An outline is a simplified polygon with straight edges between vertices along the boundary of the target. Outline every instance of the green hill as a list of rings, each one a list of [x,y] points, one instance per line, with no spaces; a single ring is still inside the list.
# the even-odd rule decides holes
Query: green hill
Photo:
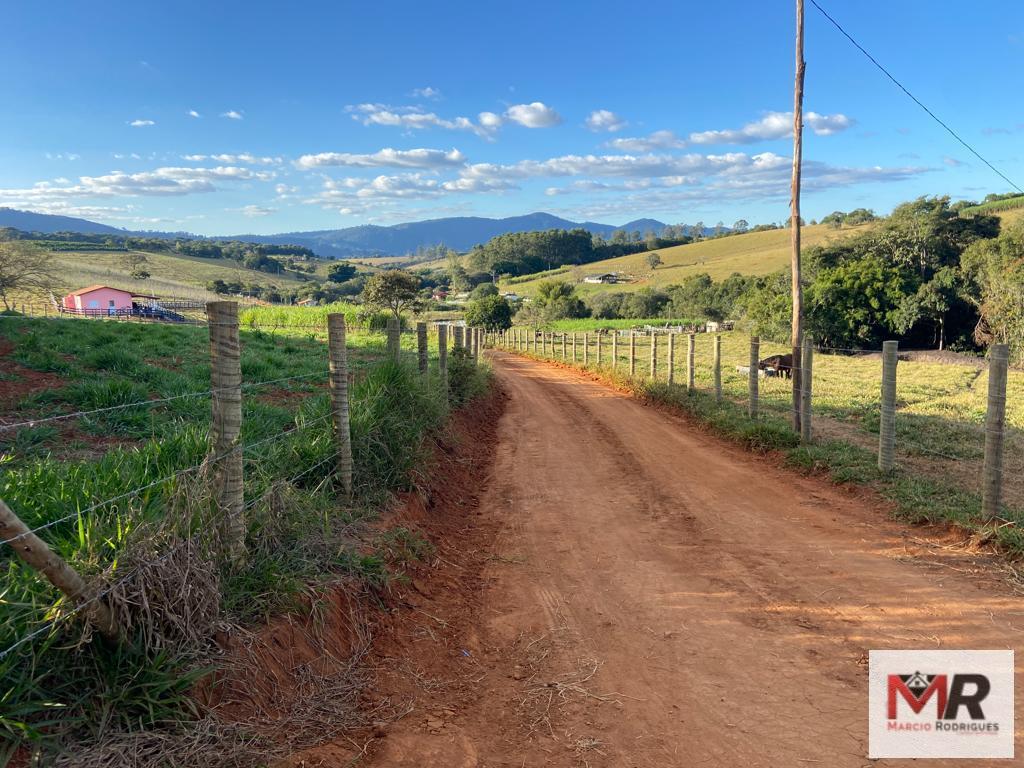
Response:
[[[648,252],[628,255],[575,267],[565,267],[536,275],[502,281],[502,289],[528,296],[535,292],[540,280],[552,277],[578,283],[579,291],[585,294],[603,291],[634,291],[647,287],[677,284],[689,275],[707,273],[718,281],[735,272],[752,275],[767,274],[788,266],[790,258],[790,229],[779,229],[718,238],[656,250],[663,263],[652,271],[647,262]],[[841,239],[865,231],[871,224],[833,229],[826,225],[805,226],[802,231],[803,246],[822,243],[830,239]],[[590,284],[582,282],[586,276],[615,272],[632,277],[630,282],[611,284]]]

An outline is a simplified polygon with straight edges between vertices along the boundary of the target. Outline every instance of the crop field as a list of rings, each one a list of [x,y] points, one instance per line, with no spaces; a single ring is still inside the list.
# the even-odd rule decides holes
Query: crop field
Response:
[[[923,473],[956,481],[973,492],[979,492],[984,445],[988,378],[986,361],[948,353],[902,352],[897,375],[897,450],[901,461]],[[848,441],[865,449],[876,449],[880,417],[881,353],[849,352],[830,354],[818,352],[813,359],[813,410],[818,437]],[[1008,501],[1024,511],[1024,371],[1011,370],[1008,377],[1005,494]],[[721,366],[723,397],[738,403],[746,403],[748,396],[749,337],[741,332],[722,333]],[[762,378],[759,382],[759,410],[789,419],[791,406],[791,381],[783,378]],[[695,334],[694,379],[696,390],[713,393],[713,334]],[[612,334],[586,333],[586,360],[593,367],[597,367],[599,337],[602,368],[612,368]],[[584,332],[558,329],[553,348],[548,345],[546,357],[562,360],[561,336],[566,334],[566,358],[572,361],[572,336],[576,334],[576,363],[584,361]],[[650,336],[636,336],[635,375],[642,380],[651,378]],[[673,381],[685,385],[687,376],[687,335],[675,334]],[[617,334],[615,369],[622,374],[629,370],[629,334]],[[668,379],[668,336],[659,333],[656,372],[659,381]],[[759,358],[789,351],[782,345],[761,341]]]
[[[5,315],[0,320],[0,499],[87,579],[119,585],[111,599],[122,601],[137,630],[155,632],[130,606],[159,598],[150,579],[170,578],[149,566],[172,562],[208,509],[204,462],[210,451],[210,362],[208,328],[198,326],[142,325],[83,319],[29,319]],[[241,624],[291,606],[313,583],[349,574],[357,578],[387,580],[387,565],[352,533],[356,524],[373,513],[393,489],[409,487],[423,458],[422,437],[443,422],[448,406],[438,387],[416,375],[413,365],[385,362],[385,336],[364,326],[351,327],[346,337],[353,383],[350,388],[354,501],[340,504],[331,476],[337,460],[328,395],[325,314],[294,307],[265,326],[258,314],[241,323],[243,392],[241,437],[250,553],[244,568],[219,574],[207,564],[193,591],[209,588],[214,615]],[[5,548],[0,557],[5,586],[0,606],[0,758],[23,736],[41,743],[78,733],[175,719],[195,678],[195,649],[181,638],[124,647],[114,674],[104,665],[102,644],[76,645],[84,630],[58,592]],[[480,385],[476,369],[461,370],[450,357],[463,394]],[[115,723],[101,708],[103,698],[121,702]],[[416,341],[405,333],[402,346],[410,350]]]

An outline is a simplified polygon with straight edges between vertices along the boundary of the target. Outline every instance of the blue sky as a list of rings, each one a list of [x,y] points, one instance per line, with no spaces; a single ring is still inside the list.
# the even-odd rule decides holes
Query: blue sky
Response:
[[[791,143],[793,3],[788,0],[727,0],[717,3],[387,2],[157,2],[7,0],[0,58],[0,206],[82,216],[126,228],[185,230],[204,234],[269,233],[462,215],[507,216],[542,210],[575,219],[619,223],[646,215],[673,223],[783,220],[787,214]],[[975,199],[1008,186],[901,94],[813,8],[807,6],[804,212],[807,219],[863,205],[884,212],[899,202],[925,193]],[[822,5],[925,102],[1016,183],[1024,185],[1024,105],[1014,94],[1024,72],[1024,4],[1008,0],[977,0],[969,6],[918,0],[822,0]]]

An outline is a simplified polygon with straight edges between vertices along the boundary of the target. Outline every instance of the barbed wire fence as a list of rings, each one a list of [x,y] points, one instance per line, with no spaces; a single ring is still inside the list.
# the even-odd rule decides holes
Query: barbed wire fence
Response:
[[[402,328],[397,317],[390,317],[384,332],[365,324],[349,324],[343,314],[329,314],[324,323],[306,324],[240,322],[236,301],[209,302],[206,323],[210,340],[210,388],[201,390],[28,419],[0,422],[0,436],[40,425],[207,398],[211,401],[209,452],[199,461],[103,499],[81,498],[68,505],[68,512],[30,526],[4,500],[0,499],[0,548],[7,547],[23,564],[63,596],[41,613],[33,628],[0,649],[0,662],[33,641],[53,634],[76,617],[112,641],[120,639],[121,629],[106,603],[143,571],[193,545],[196,535],[212,536],[225,563],[236,566],[245,561],[247,541],[246,514],[264,499],[261,492],[246,500],[246,464],[260,457],[256,449],[267,449],[287,439],[329,443],[329,449],[314,456],[311,464],[286,478],[275,478],[272,484],[291,484],[315,474],[318,484],[337,482],[344,500],[353,495],[353,461],[350,410],[350,387],[370,369],[368,365],[352,366],[349,353],[353,346],[374,365],[388,360],[415,367],[429,386],[439,385],[447,398],[449,352],[459,346],[473,361],[478,361],[484,331],[446,323],[417,322],[414,328]],[[155,491],[168,503],[187,477],[206,483],[216,512],[205,522],[206,530],[185,538],[154,559],[120,574],[115,567],[107,578],[85,578],[45,541],[57,526],[74,526],[105,510],[120,507]],[[287,342],[297,330],[324,343],[326,364],[312,372],[244,382],[241,363],[241,331],[264,333]],[[297,410],[292,426],[260,439],[242,442],[243,398],[280,385],[296,383],[303,388],[295,394],[309,399],[328,391],[329,411],[318,415]]]
[[[889,473],[898,467],[928,462],[982,497],[982,515],[989,520],[1001,519],[1005,500],[1024,501],[1024,435],[1007,422],[1008,347],[994,344],[986,360],[954,362],[919,362],[907,353],[900,353],[897,342],[884,342],[882,349],[816,348],[810,335],[805,337],[802,350],[801,439],[806,445],[822,439],[847,441],[876,452],[879,472]],[[793,423],[792,360],[787,347],[740,334],[690,332],[686,329],[655,329],[594,332],[565,332],[516,327],[488,336],[488,344],[513,352],[673,385],[743,406],[751,420],[772,416]],[[935,381],[921,378],[935,369],[943,374]]]

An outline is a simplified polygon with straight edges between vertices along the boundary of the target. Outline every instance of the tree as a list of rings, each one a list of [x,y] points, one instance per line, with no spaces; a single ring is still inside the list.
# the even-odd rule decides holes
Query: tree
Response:
[[[490,330],[504,330],[512,326],[512,310],[507,300],[497,295],[486,295],[470,302],[464,315],[468,326],[484,327]]]
[[[420,282],[419,278],[408,272],[396,269],[376,273],[367,279],[362,295],[364,300],[367,304],[391,311],[400,322],[402,311],[418,307]]]
[[[481,283],[473,288],[470,294],[471,300],[476,300],[491,296],[498,296],[498,287],[492,283]]]
[[[746,232],[749,228],[749,223],[743,219],[735,221],[732,227],[733,230],[738,233],[742,233]]]
[[[328,270],[327,275],[327,279],[332,282],[339,283],[343,283],[348,281],[355,277],[357,271],[356,267],[348,262],[342,261],[331,265]]]
[[[0,242],[0,296],[7,310],[11,309],[9,301],[11,293],[15,291],[49,291],[57,281],[51,253],[30,243],[23,241],[4,240]]]
[[[649,267],[653,270],[660,266],[663,262],[660,256],[657,252],[652,252],[647,254],[646,261]]]
[[[547,320],[555,320],[565,318],[577,318],[586,317],[589,311],[583,301],[576,295],[575,288],[567,282],[554,280],[546,280],[539,283],[537,296],[533,299],[532,306]]]

